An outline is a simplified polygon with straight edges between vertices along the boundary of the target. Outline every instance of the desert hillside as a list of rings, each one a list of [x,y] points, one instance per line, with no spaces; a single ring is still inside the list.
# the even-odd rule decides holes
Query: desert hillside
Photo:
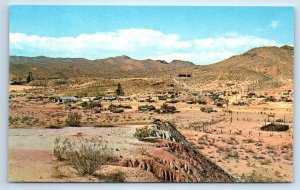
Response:
[[[180,60],[174,60],[169,63],[164,61],[147,59],[145,60],[136,60],[124,55],[122,56],[112,57],[104,59],[90,60],[82,58],[51,58],[42,56],[34,57],[10,56],[10,71],[13,76],[20,77],[25,77],[30,70],[34,71],[38,77],[67,77],[87,75],[93,77],[98,77],[102,73],[108,73],[114,71],[125,71],[131,74],[145,75],[149,75],[149,70],[165,71],[163,72],[167,75],[174,72],[176,73],[189,72],[197,78],[204,77],[208,79],[223,79],[241,80],[254,79],[258,81],[279,81],[287,79],[292,81],[293,77],[293,60],[294,48],[289,46],[284,46],[280,47],[261,47],[252,49],[246,52],[217,63],[203,66]],[[170,72],[164,72],[168,69]]]
[[[252,49],[244,53],[232,57],[220,62],[213,64],[202,66],[197,66],[186,68],[181,68],[182,72],[193,74],[193,81],[190,81],[189,85],[195,85],[195,83],[200,82],[207,84],[211,82],[218,82],[219,84],[232,83],[241,83],[253,90],[272,89],[284,86],[291,86],[293,81],[294,57],[294,48],[289,46],[284,46],[280,47],[261,47]]]
[[[52,58],[43,56],[35,57],[10,56],[10,71],[13,76],[20,77],[25,77],[29,71],[34,71],[38,78],[68,78],[82,76],[100,77],[102,73],[106,75],[110,73],[114,74],[119,72],[122,73],[125,71],[129,73],[141,73],[139,72],[145,73],[150,70],[154,70],[158,71],[171,69],[183,67],[193,66],[194,64],[190,62],[175,60],[169,63],[161,60],[153,60],[149,59],[143,60],[139,60],[133,59],[125,55],[121,56],[111,57],[104,59],[89,60],[82,58]]]
[[[232,71],[236,70],[240,72],[247,71],[251,76],[251,73],[270,79],[274,79],[277,78],[278,80],[285,79],[293,79],[293,54],[294,52],[292,47],[286,48],[289,46],[282,46],[281,48],[275,47],[265,47],[255,48],[248,51],[238,56],[235,56],[214,65],[213,66],[221,69],[227,71]]]

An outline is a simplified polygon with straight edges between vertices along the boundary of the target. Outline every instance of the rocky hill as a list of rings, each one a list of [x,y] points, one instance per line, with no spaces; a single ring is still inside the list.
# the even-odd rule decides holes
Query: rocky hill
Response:
[[[252,49],[244,53],[229,58],[220,62],[208,65],[189,67],[191,68],[182,68],[176,73],[187,73],[192,74],[193,80],[189,82],[195,85],[196,83],[207,84],[214,82],[223,83],[229,82],[246,83],[250,85],[255,89],[270,88],[275,88],[286,85],[292,85],[294,74],[294,48],[290,46],[283,46],[281,47],[261,47]]]
[[[139,60],[133,59],[127,56],[123,55],[124,56],[111,57],[104,59],[89,60],[82,58],[52,58],[43,56],[33,57],[14,56],[10,56],[10,73],[14,75],[14,76],[23,77],[30,71],[34,71],[38,77],[46,76],[49,78],[69,77],[88,76],[94,77],[99,75],[99,73],[104,73],[123,71],[130,71],[128,72],[144,70],[143,71],[151,70],[152,71],[164,70],[183,67],[193,66],[194,64],[190,62],[175,60],[169,63],[161,60],[153,60],[149,59],[143,60]]]
[[[294,52],[292,47],[288,46],[283,46],[279,48],[277,47],[265,47],[255,48],[248,51],[240,55],[232,57],[228,59],[221,62],[215,64],[213,68],[218,67],[222,70],[229,71],[240,70],[240,72],[249,71],[249,75],[254,74],[261,75],[262,77],[282,79],[293,79],[293,56]]]
[[[153,60],[149,59],[143,60],[136,60],[124,55],[105,59],[89,60],[81,58],[51,58],[42,56],[38,57],[26,57],[10,56],[10,76],[25,78],[28,72],[32,71],[37,78],[55,78],[90,77],[120,78],[141,77],[150,77],[154,78],[163,77],[167,78],[174,77],[181,73],[187,73],[193,76],[191,80],[195,83],[199,83],[217,81],[221,82],[228,81],[247,81],[258,84],[258,86],[268,86],[271,88],[286,85],[286,82],[292,83],[294,72],[294,48],[286,45],[281,47],[260,47],[252,49],[244,53],[229,58],[220,62],[208,65],[196,65],[190,62],[175,60],[169,63],[161,60]]]

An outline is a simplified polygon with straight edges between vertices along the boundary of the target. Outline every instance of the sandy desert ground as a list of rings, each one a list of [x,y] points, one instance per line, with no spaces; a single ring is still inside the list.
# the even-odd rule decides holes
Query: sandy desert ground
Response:
[[[293,148],[293,103],[273,102],[259,103],[248,106],[229,106],[232,115],[222,108],[214,107],[218,112],[207,113],[200,111],[201,104],[187,104],[183,102],[176,103],[176,108],[181,112],[170,114],[161,114],[153,112],[147,112],[141,113],[137,111],[138,106],[145,104],[135,101],[123,101],[118,103],[125,105],[131,105],[132,109],[126,109],[123,114],[113,113],[107,110],[97,114],[92,110],[87,110],[76,108],[76,112],[80,113],[83,117],[83,127],[66,127],[59,129],[50,129],[45,126],[62,124],[70,110],[66,109],[65,105],[43,100],[28,100],[24,92],[38,88],[29,87],[12,86],[10,95],[14,95],[10,102],[11,127],[9,131],[9,181],[39,181],[43,182],[50,181],[100,181],[92,176],[86,177],[78,175],[73,168],[56,160],[53,154],[54,140],[58,138],[62,139],[66,138],[95,137],[100,138],[108,143],[109,147],[115,150],[115,154],[122,159],[142,156],[142,152],[157,145],[152,143],[140,141],[133,136],[135,129],[151,124],[155,118],[172,123],[188,141],[196,149],[231,175],[237,178],[250,178],[250,180],[267,182],[271,181],[282,182],[290,182],[293,178]],[[131,168],[123,167],[118,163],[101,167],[101,172],[122,171],[126,173],[126,181],[134,182],[149,181],[147,182],[164,181],[152,173],[139,168]],[[266,123],[282,118],[291,128],[286,132],[273,132],[263,131],[259,128]],[[165,101],[158,101],[150,104],[158,107]],[[267,115],[275,113],[275,117],[267,121]],[[104,108],[109,106],[110,102],[101,102]]]

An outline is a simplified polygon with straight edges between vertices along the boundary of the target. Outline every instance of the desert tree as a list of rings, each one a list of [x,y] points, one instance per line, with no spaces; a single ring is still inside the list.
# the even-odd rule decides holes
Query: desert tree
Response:
[[[33,75],[31,71],[27,73],[29,74],[28,75],[26,79],[26,82],[29,83],[33,80]]]
[[[120,83],[118,83],[116,91],[116,95],[119,96],[124,95],[124,92]]]

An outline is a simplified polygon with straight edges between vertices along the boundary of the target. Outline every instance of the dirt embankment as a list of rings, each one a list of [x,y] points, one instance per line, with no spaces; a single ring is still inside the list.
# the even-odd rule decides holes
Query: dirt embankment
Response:
[[[127,167],[131,167],[140,168],[146,171],[153,173],[157,177],[163,181],[170,182],[233,182],[236,180],[234,178],[206,157],[196,150],[193,147],[177,130],[174,126],[167,122],[156,121],[155,126],[151,126],[156,129],[156,136],[161,138],[170,139],[175,142],[164,140],[159,143],[154,147],[147,149],[147,157],[140,158],[128,159],[123,161],[123,166]]]

